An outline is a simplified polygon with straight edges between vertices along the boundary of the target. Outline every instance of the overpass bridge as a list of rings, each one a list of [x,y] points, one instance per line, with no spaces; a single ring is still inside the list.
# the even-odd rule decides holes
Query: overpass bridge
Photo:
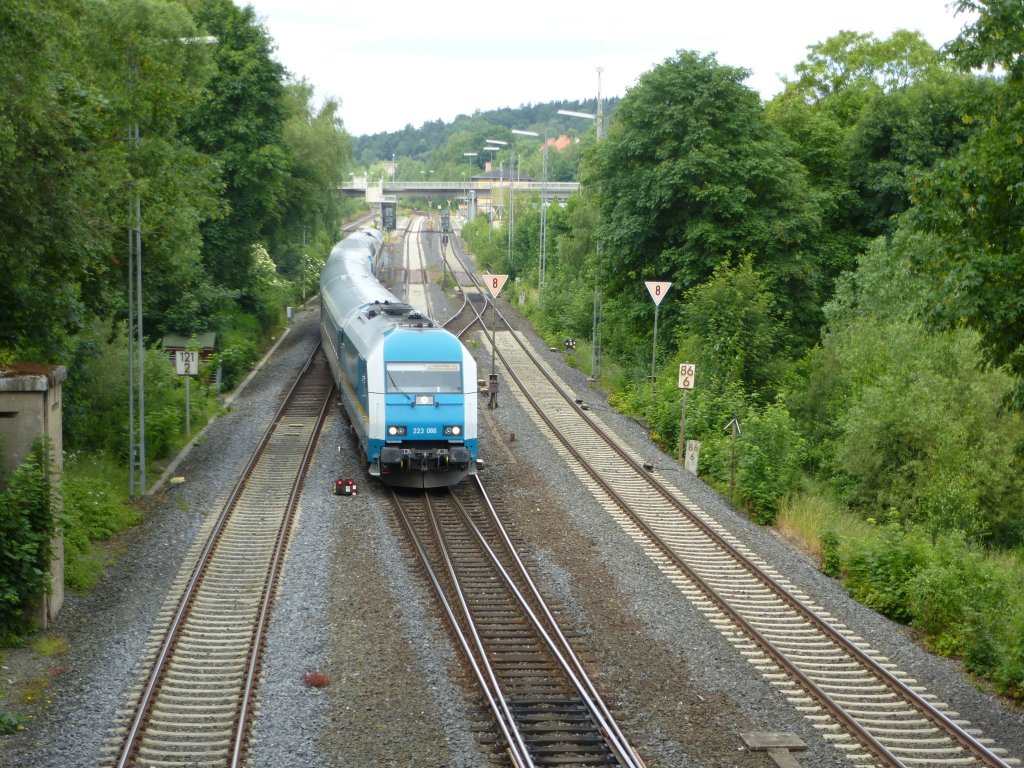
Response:
[[[531,180],[485,179],[454,181],[409,181],[381,180],[371,181],[364,178],[342,183],[341,190],[346,197],[364,197],[369,203],[394,202],[399,196],[465,200],[468,204],[469,218],[472,219],[478,209],[490,210],[503,204],[499,201],[508,195],[510,190],[517,194],[527,192],[541,194],[544,200],[564,204],[568,197],[579,189],[579,182],[539,182]]]

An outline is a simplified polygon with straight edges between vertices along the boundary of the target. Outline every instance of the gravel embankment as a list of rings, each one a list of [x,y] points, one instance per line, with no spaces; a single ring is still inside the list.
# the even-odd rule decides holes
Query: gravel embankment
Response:
[[[259,768],[341,766],[483,766],[489,758],[475,736],[489,720],[381,491],[359,467],[343,418],[335,416],[326,427],[306,485],[269,636],[251,765]],[[641,755],[651,767],[772,765],[765,755],[745,752],[739,733],[762,730],[796,732],[809,746],[798,758],[807,768],[850,765],[667,581],[626,534],[600,510],[505,388],[496,411],[481,408],[485,484],[501,497],[508,524],[542,587],[580,642],[580,652]],[[49,663],[22,651],[6,653],[4,676],[25,677],[59,664],[50,701],[22,733],[0,738],[0,766],[63,768],[93,766],[165,592],[202,522],[232,483],[278,401],[282,386],[315,343],[315,312],[301,314],[273,357],[176,469],[187,482],[148,501],[145,521],[111,548],[115,561],[94,593],[70,599],[51,631],[68,639],[71,651]],[[739,539],[911,676],[1017,757],[1024,757],[1024,718],[971,686],[952,663],[923,653],[905,630],[851,601],[837,584],[768,530],[752,525],[721,498],[656,450],[640,426],[609,411],[581,373],[566,368],[559,354],[541,350],[562,375],[642,455],[648,457],[692,499],[731,528]],[[359,495],[345,499],[331,494],[335,479],[350,476],[360,481]],[[306,687],[303,675],[320,672],[331,680],[323,689]],[[491,363],[479,345],[481,371]]]

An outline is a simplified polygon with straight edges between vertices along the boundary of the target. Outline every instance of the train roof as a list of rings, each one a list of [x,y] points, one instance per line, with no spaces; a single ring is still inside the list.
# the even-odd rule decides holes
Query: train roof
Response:
[[[433,321],[409,304],[397,301],[375,301],[361,308],[369,320],[379,315],[383,315],[397,327],[426,328],[434,327]]]

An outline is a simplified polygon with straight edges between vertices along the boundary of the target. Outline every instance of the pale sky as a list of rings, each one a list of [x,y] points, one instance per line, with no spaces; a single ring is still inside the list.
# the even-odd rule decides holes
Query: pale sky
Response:
[[[807,47],[846,29],[886,38],[897,29],[917,30],[936,48],[956,37],[971,17],[954,15],[946,0],[637,0],[622,2],[520,0],[498,4],[470,3],[460,0],[431,3],[402,0],[361,4],[324,0],[234,0],[240,5],[252,5],[277,46],[276,57],[293,75],[312,82],[318,102],[328,96],[338,99],[345,128],[354,136],[396,130],[439,119],[449,123],[459,114],[561,100],[581,100],[597,96],[599,67],[601,97],[623,96],[645,73],[683,48],[714,54],[719,63],[753,70],[747,84],[767,99],[780,90],[780,76],[793,77],[793,67],[807,56]]]

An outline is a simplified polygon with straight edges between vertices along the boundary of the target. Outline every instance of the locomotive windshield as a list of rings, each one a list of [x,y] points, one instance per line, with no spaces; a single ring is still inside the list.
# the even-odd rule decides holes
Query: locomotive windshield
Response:
[[[450,393],[454,394],[462,393],[462,379],[461,362],[387,362],[386,367],[386,392],[391,393]]]

